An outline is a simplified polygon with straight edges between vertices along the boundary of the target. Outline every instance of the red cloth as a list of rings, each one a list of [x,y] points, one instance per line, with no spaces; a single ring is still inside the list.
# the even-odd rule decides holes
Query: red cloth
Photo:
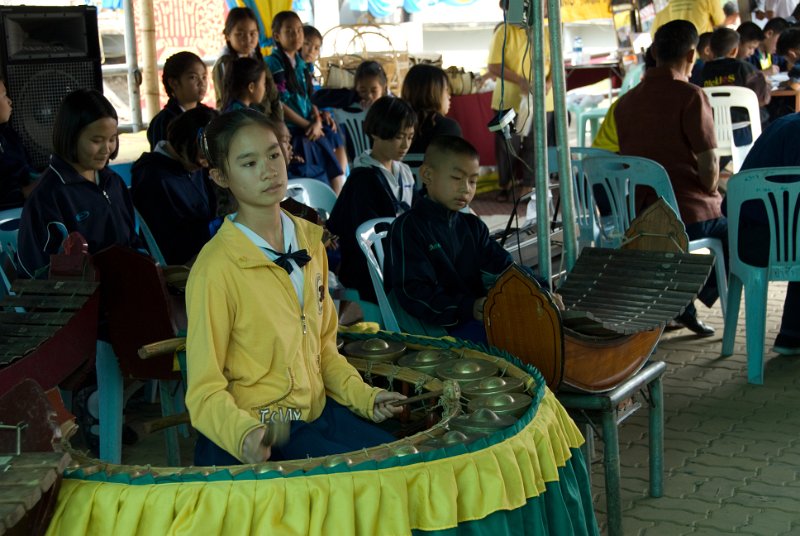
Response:
[[[494,134],[489,131],[487,125],[494,115],[491,105],[492,92],[481,93],[464,95],[455,95],[451,97],[450,109],[447,116],[457,121],[461,127],[465,139],[475,146],[480,155],[480,164],[484,166],[496,166],[496,160],[494,148]]]

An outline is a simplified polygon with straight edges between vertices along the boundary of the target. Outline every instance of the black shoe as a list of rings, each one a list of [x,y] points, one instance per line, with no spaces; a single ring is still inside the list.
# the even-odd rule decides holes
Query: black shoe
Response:
[[[709,337],[715,335],[715,329],[712,327],[705,324],[696,317],[696,314],[684,312],[684,313],[678,316],[675,320],[700,337]]]

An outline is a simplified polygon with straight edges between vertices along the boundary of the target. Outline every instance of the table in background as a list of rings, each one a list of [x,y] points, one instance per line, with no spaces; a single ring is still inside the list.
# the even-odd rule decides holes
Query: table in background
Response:
[[[583,63],[575,65],[565,63],[565,74],[567,91],[593,84],[606,79],[611,79],[612,88],[620,88],[624,75],[624,69],[620,60],[609,60],[607,57],[593,59],[588,63]]]
[[[786,88],[788,89],[783,89],[773,90],[771,94],[773,98],[774,97],[794,97],[794,112],[800,112],[800,90],[795,90]]]

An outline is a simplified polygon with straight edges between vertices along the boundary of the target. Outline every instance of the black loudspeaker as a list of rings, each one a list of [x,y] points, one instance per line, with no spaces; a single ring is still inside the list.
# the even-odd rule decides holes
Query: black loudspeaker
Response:
[[[102,91],[102,74],[100,64],[100,50],[96,7],[42,7],[20,6],[0,8],[0,60],[8,94],[13,101],[12,126],[21,137],[31,157],[31,164],[39,170],[47,166],[52,149],[52,131],[55,117],[61,102],[67,94],[77,89],[90,88]]]

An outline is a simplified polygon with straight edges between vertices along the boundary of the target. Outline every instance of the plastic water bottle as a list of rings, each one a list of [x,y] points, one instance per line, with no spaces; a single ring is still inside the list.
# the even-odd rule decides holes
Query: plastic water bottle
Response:
[[[582,37],[576,36],[573,41],[572,58],[572,65],[583,64],[583,44]]]

